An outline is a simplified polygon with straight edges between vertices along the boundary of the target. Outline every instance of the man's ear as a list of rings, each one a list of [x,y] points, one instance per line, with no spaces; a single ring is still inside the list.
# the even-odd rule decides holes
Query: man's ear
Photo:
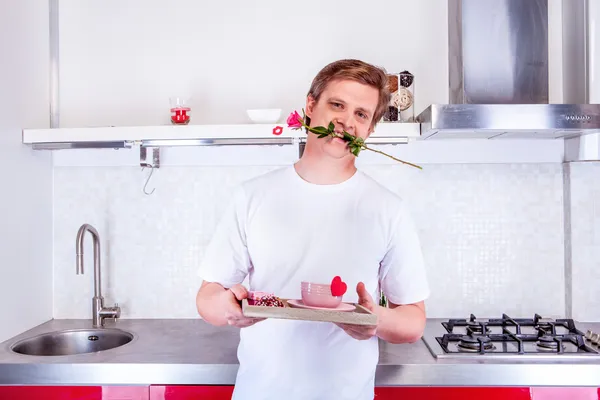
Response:
[[[305,111],[307,117],[311,118],[312,116],[313,111],[316,104],[316,100],[314,99],[312,95],[308,95],[306,100],[306,104]]]

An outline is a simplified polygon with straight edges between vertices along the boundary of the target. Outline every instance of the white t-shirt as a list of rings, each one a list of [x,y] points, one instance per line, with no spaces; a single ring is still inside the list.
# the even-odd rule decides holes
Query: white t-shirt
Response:
[[[249,278],[249,290],[269,292],[284,298],[301,299],[301,281],[329,283],[338,274],[348,286],[343,302],[357,302],[356,285],[362,281],[377,304],[380,286],[390,302],[398,304],[414,303],[428,298],[429,290],[419,240],[411,218],[401,198],[359,170],[343,183],[331,185],[316,185],[303,180],[292,165],[269,172],[245,182],[235,192],[229,207],[219,223],[201,264],[199,275],[202,279],[230,287]],[[241,330],[238,350],[239,368],[233,398],[237,400],[251,400],[373,399],[375,372],[379,356],[378,341],[375,337],[365,341],[355,340],[333,323],[269,319]]]

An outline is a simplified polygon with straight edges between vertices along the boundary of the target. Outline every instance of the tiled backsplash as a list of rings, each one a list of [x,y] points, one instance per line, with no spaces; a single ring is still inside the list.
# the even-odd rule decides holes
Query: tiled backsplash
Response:
[[[600,292],[598,288],[600,284],[600,163],[575,163],[570,165],[570,169],[571,223],[571,234],[572,250],[571,255],[573,314],[575,318],[585,321],[600,321]]]
[[[498,316],[502,313],[528,316],[535,312],[558,316],[565,313],[562,166],[558,164],[425,165],[422,171],[397,165],[383,166],[364,166],[363,170],[408,200],[418,226],[432,290],[427,306],[429,317],[467,316],[470,312],[483,316]],[[86,222],[95,225],[101,236],[103,271],[103,293],[108,303],[119,302],[123,311],[122,318],[196,318],[195,296],[200,284],[196,276],[196,269],[233,186],[275,167],[161,167],[154,175],[149,186],[157,189],[150,197],[141,192],[147,174],[138,168],[120,167],[56,167],[54,181],[54,318],[89,318],[93,293],[92,237],[86,237],[85,276],[75,274],[75,236],[80,225]],[[587,298],[594,299],[592,290]]]

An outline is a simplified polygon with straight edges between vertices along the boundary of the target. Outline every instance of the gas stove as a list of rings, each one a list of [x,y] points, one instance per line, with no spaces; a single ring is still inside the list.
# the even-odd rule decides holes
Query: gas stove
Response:
[[[585,334],[576,327],[574,320],[570,319],[561,319],[543,318],[537,314],[530,318],[512,318],[504,313],[501,318],[478,319],[472,313],[468,319],[451,319],[441,322],[431,322],[426,330],[423,340],[435,358],[507,359],[512,360],[520,359],[573,360],[588,360],[592,358],[600,358],[600,335],[589,331]]]

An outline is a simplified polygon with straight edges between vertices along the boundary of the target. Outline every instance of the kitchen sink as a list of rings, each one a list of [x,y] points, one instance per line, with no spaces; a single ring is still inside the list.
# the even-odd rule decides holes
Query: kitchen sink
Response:
[[[50,332],[21,340],[11,346],[11,351],[25,355],[42,356],[62,356],[96,352],[108,350],[122,346],[132,341],[134,337],[131,333],[118,329],[104,328],[99,329],[76,329]]]

